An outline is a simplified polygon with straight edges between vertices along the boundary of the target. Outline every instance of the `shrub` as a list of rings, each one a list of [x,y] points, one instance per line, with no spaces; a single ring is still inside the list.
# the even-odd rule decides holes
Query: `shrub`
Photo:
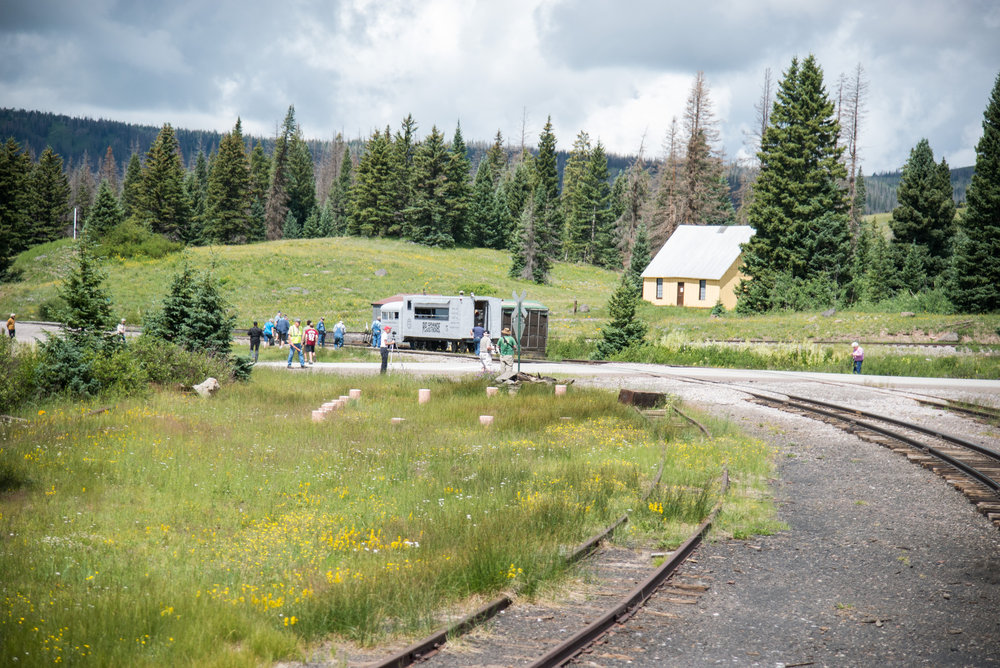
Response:
[[[38,356],[33,347],[15,344],[5,335],[0,338],[0,373],[4,377],[0,385],[0,412],[12,410],[36,394],[36,371],[38,363]]]
[[[148,382],[165,386],[173,384],[192,385],[199,383],[211,376],[223,382],[232,376],[232,372],[223,358],[206,354],[202,351],[198,352],[188,352],[178,345],[149,335],[144,334],[129,343],[128,349],[143,369]]]
[[[66,301],[60,296],[53,296],[41,302],[38,307],[38,316],[42,321],[57,322],[62,322],[65,317],[65,313],[68,307]]]
[[[37,375],[37,383],[40,393],[44,395],[66,394],[76,396],[87,396],[95,394],[99,391],[100,385],[93,372],[95,353],[89,338],[61,337],[52,337],[39,345],[39,361]]]
[[[172,241],[161,235],[153,233],[134,220],[130,219],[110,229],[104,236],[95,250],[96,255],[110,258],[117,257],[125,258],[146,257],[153,259],[161,258],[171,253],[180,251],[185,246],[181,243]]]

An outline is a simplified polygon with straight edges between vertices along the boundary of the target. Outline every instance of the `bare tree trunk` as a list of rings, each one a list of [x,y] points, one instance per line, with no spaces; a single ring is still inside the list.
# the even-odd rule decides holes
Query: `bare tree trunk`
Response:
[[[845,127],[846,139],[846,152],[848,179],[849,222],[852,235],[852,241],[856,240],[860,230],[859,222],[861,213],[857,210],[856,193],[856,181],[859,162],[859,140],[861,123],[866,113],[865,104],[869,84],[865,78],[863,65],[859,62],[856,66],[853,77],[849,83],[847,91]]]

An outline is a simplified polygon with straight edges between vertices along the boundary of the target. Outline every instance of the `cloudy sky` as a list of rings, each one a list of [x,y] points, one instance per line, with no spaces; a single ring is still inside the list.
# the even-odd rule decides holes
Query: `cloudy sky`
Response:
[[[870,84],[860,150],[865,173],[898,169],[921,137],[954,167],[974,164],[974,146],[981,134],[982,114],[1000,68],[1000,3],[990,0],[739,0],[490,0],[170,0],[163,2],[99,0],[0,0],[0,106],[194,129],[228,130],[242,116],[245,133],[272,135],[291,103],[307,138],[367,137],[374,128],[393,126],[411,112],[424,135],[435,124],[450,137],[459,121],[466,140],[491,140],[497,130],[519,145],[523,126],[531,145],[550,114],[560,147],[568,149],[581,129],[614,152],[660,157],[670,118],[681,115],[694,75],[703,70],[720,125],[722,148],[730,159],[744,150],[767,67],[778,80],[794,56],[813,54],[824,69],[828,90],[860,63]]]

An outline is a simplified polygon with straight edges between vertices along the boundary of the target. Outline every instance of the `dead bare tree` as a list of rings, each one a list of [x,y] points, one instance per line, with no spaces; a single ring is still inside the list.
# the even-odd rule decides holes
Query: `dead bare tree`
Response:
[[[845,157],[848,176],[847,191],[848,189],[849,214],[852,238],[856,239],[859,232],[859,222],[861,213],[857,209],[856,195],[857,191],[856,183],[859,166],[859,140],[862,121],[867,112],[865,107],[869,84],[864,74],[864,69],[860,61],[856,66],[852,77],[848,83],[845,98],[845,114],[842,126],[842,133],[845,138]]]

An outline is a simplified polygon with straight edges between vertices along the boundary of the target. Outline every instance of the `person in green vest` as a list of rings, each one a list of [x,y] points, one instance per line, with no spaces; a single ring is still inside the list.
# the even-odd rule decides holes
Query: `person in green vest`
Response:
[[[287,368],[291,368],[295,353],[298,352],[299,363],[301,368],[305,368],[305,364],[302,345],[302,339],[301,318],[296,318],[294,323],[288,331],[289,350],[289,354],[287,362]]]
[[[498,341],[497,345],[499,352],[501,367],[500,375],[495,379],[499,382],[509,381],[514,374],[514,353],[519,350],[519,343],[511,334],[510,328],[504,328]]]

